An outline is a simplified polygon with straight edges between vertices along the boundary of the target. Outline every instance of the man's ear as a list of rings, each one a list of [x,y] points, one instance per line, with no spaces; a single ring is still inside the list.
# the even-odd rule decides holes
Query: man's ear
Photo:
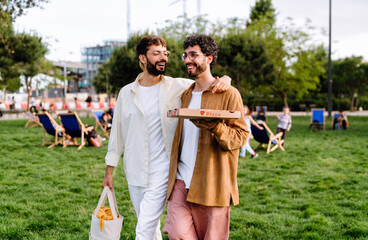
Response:
[[[145,65],[147,63],[147,59],[145,55],[141,54],[140,53],[139,58],[140,62]]]
[[[210,56],[207,56],[207,64],[211,64],[213,60],[213,56],[212,55],[208,55]]]

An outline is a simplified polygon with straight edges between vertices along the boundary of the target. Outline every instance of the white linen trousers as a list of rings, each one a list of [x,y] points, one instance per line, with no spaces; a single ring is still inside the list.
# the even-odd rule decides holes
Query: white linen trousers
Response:
[[[148,175],[148,183],[147,187],[140,187],[129,185],[129,191],[131,200],[135,209],[138,220],[136,228],[136,240],[150,240],[152,235],[153,236],[152,240],[161,240],[162,238],[160,227],[160,217],[165,207],[166,203],[166,198],[168,179],[168,171],[166,172],[158,172],[152,173]]]

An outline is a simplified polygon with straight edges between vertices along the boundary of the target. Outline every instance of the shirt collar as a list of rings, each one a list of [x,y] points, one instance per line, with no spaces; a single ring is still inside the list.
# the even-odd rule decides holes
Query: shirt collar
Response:
[[[133,85],[131,89],[132,92],[135,93],[138,91],[139,83],[139,82],[144,76],[144,72],[141,72],[137,77],[135,80]],[[161,83],[162,81],[165,85],[167,81],[166,80],[166,79],[164,75],[160,75],[161,81]]]
[[[195,86],[195,81],[186,91],[185,93],[191,93],[193,90]],[[212,85],[211,83],[211,86],[202,92],[212,92],[212,91],[214,87]],[[216,77],[214,78],[217,80],[220,78]]]

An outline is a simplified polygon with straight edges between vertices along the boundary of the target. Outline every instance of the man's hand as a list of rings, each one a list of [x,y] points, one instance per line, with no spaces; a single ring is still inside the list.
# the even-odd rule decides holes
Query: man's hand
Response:
[[[227,91],[230,86],[231,86],[231,78],[229,76],[225,75],[224,76],[218,79],[217,77],[216,80],[211,86],[213,87],[212,93],[219,93]]]
[[[106,168],[106,172],[102,185],[103,189],[106,186],[108,186],[112,192],[113,190],[113,178],[112,174],[114,167],[112,166],[107,166]]]
[[[199,128],[206,130],[210,130],[209,131],[216,127],[220,121],[219,119],[204,120],[202,119],[190,119],[191,122]]]

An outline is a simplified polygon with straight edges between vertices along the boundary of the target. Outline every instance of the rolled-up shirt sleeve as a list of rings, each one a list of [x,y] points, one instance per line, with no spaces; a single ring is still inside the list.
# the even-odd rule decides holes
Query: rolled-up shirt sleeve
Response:
[[[119,96],[116,103],[114,111],[114,115],[110,135],[108,147],[108,151],[105,157],[105,161],[106,165],[110,166],[117,167],[125,146],[121,128],[122,126],[122,111],[123,111],[122,107],[123,103],[122,104],[123,99],[121,95],[123,94],[120,92]]]
[[[224,150],[235,150],[240,148],[244,146],[249,135],[249,131],[244,119],[244,115],[242,114],[241,118],[237,119],[231,119],[226,122],[221,122],[214,127],[211,131],[214,135],[217,141]],[[228,106],[228,110],[233,110],[243,112],[243,104],[242,99],[238,91],[232,91],[230,99]]]

